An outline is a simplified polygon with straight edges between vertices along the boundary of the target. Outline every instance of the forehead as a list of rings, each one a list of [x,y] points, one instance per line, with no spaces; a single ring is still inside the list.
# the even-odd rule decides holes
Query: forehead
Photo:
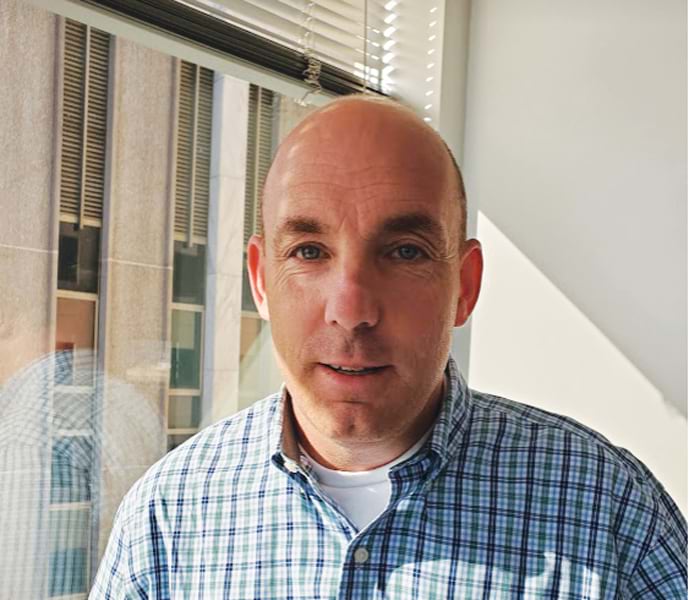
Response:
[[[359,227],[371,225],[390,216],[406,212],[427,213],[442,223],[449,223],[456,219],[457,201],[447,155],[439,139],[405,115],[359,113],[341,114],[329,119],[327,115],[304,124],[281,147],[267,180],[264,192],[264,223],[267,236],[282,220],[295,216],[318,217],[320,221],[337,220],[355,221]]]

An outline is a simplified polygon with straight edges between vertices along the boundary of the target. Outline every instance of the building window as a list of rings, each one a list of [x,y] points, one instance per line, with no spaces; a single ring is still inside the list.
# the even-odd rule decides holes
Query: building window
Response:
[[[87,226],[81,227],[73,223],[60,222],[59,246],[58,289],[96,293],[98,286],[98,270],[100,239],[100,228]]]
[[[203,360],[206,272],[206,247],[208,236],[208,215],[210,191],[210,170],[213,86],[213,71],[180,60],[179,71],[175,197],[173,277],[173,292],[171,312],[171,353],[169,390],[167,408],[167,448],[172,450],[199,431],[203,382]]]
[[[95,370],[96,317],[97,303],[97,297],[93,294],[59,291],[57,300],[56,344],[55,349],[57,359],[55,373],[55,384],[69,386],[84,386],[89,387],[93,385]]]
[[[200,305],[204,304],[206,274],[206,246],[198,244],[189,247],[183,242],[175,240],[173,267],[174,271],[173,284],[173,302]]]
[[[82,504],[52,505],[49,514],[50,564],[49,597],[64,597],[85,598],[88,584],[91,522],[91,512],[89,503]]]
[[[48,597],[85,598],[93,569],[91,563],[91,542],[95,515],[92,503],[98,478],[94,468],[98,461],[95,439],[96,365],[101,227],[103,208],[111,36],[83,24],[67,19],[64,26],[64,48],[60,169],[60,211],[54,373],[54,386],[52,395],[51,476],[49,517],[50,549]]]
[[[171,368],[170,385],[172,389],[200,390],[201,382],[202,340],[203,311],[201,306],[175,304],[172,313]]]

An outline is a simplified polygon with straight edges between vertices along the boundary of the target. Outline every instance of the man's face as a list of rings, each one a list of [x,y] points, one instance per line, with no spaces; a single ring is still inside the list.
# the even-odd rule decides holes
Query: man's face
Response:
[[[335,440],[378,442],[404,433],[439,396],[453,327],[469,315],[457,315],[461,271],[459,210],[456,182],[443,147],[420,123],[401,111],[351,102],[321,113],[297,129],[281,148],[266,184],[264,203],[265,241],[254,238],[249,246],[250,268],[259,311],[270,320],[274,344],[298,421],[306,420],[321,434]]]

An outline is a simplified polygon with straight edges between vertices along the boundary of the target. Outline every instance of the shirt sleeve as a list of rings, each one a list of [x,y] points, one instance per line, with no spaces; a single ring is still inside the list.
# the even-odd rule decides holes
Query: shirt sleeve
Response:
[[[627,585],[629,599],[687,600],[687,523],[683,515],[669,494],[643,463],[639,464],[645,476],[645,483],[651,490],[649,495],[655,500],[656,514],[645,549],[641,553]]]
[[[130,492],[118,509],[108,543],[89,596],[89,600],[168,600],[167,570],[158,558],[165,555],[162,545],[162,538],[156,526],[154,499],[143,503],[135,500],[137,495]]]
[[[687,600],[687,569],[686,538],[682,539],[676,530],[666,527],[664,531],[657,537],[641,558],[629,581],[627,597],[631,600],[651,599],[666,600]]]

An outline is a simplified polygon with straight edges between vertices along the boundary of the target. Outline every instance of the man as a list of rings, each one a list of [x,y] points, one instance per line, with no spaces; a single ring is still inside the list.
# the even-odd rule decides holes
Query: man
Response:
[[[465,237],[465,200],[461,176],[442,140],[413,113],[389,101],[358,97],[339,100],[312,114],[293,131],[279,149],[265,186],[263,209],[265,238],[253,237],[247,249],[252,288],[260,316],[270,320],[277,357],[286,382],[281,392],[207,429],[154,466],[124,499],[91,597],[96,598],[418,598],[587,598],[686,598],[686,526],[672,500],[640,462],[599,435],[569,419],[468,389],[449,355],[452,328],[466,322],[477,302],[482,272],[481,246]]]

